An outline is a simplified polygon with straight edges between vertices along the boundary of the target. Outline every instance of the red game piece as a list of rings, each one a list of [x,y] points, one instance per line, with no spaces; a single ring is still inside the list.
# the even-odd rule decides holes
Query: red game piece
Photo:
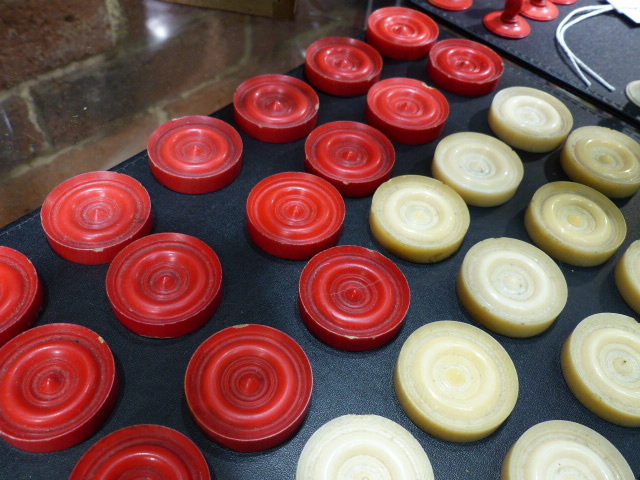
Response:
[[[463,11],[469,9],[473,4],[473,0],[428,0],[431,4],[437,7],[445,10],[454,11]]]
[[[378,51],[368,44],[356,39],[345,37],[329,37],[318,40],[307,48],[305,63],[305,75],[308,81],[318,89],[332,95],[348,97],[365,94],[374,83],[379,80],[383,63],[382,59]]]
[[[39,453],[58,451],[74,446],[90,437],[99,429],[110,414],[117,400],[118,386],[114,357],[104,339],[88,328],[76,324],[53,323],[32,328],[15,337],[0,349],[0,436],[10,444],[22,450]]]
[[[234,108],[234,117],[240,129],[247,134],[261,141],[273,143],[285,143],[295,141],[308,135],[317,123],[319,104],[318,96],[311,86],[299,79],[290,76],[277,74],[267,74],[250,78],[238,86],[234,94],[233,102]]]
[[[110,171],[97,171],[78,175],[58,185],[46,198],[41,209],[41,217],[42,225],[51,246],[62,257],[74,262],[91,265],[109,263],[118,252],[128,244],[150,232],[153,224],[149,194],[141,184],[130,176]]]
[[[0,246],[0,347],[8,341],[34,324],[44,301],[43,287],[35,268],[28,258],[20,252],[8,247]]]
[[[383,7],[372,12],[368,18],[366,36],[366,41],[379,51],[385,57],[400,60],[416,60],[425,57],[437,39],[439,32],[439,28],[435,21],[422,12],[406,7]]]
[[[396,336],[401,328],[410,303],[409,285],[403,273],[392,261],[375,251],[357,246],[338,246],[323,251],[312,258],[302,272],[299,284],[299,306],[302,319],[311,332],[322,341],[336,348],[351,351],[362,351],[374,349],[386,344]]]
[[[283,172],[263,179],[250,192],[247,202],[247,224],[249,235],[257,245],[269,254],[282,258],[294,260],[308,259],[320,251],[335,245],[341,236],[346,210],[344,200],[335,187],[318,176],[302,172]]]
[[[159,233],[144,237],[130,244],[115,257],[107,272],[106,290],[115,314],[122,324],[139,335],[158,338],[175,338],[193,332],[209,321],[220,305],[222,294],[222,267],[217,255],[206,243],[194,237],[178,233]]]
[[[407,78],[389,78],[376,83],[368,92],[365,116],[368,123],[388,136],[390,140],[401,143],[410,144],[420,144],[430,142],[442,134],[450,111],[448,101],[441,92],[418,80]]]
[[[68,480],[105,480],[142,478],[144,472],[144,478],[155,479],[210,480],[211,476],[207,462],[202,453],[193,441],[179,431],[160,425],[143,424],[125,427],[109,434],[97,442],[86,451],[75,466]]]
[[[305,170],[319,176],[330,182],[343,196],[352,197],[371,196],[379,185],[390,178],[395,161],[395,149],[387,137],[377,129],[358,122],[344,121],[338,121],[325,124],[315,129],[307,138],[305,145]]]
[[[522,9],[524,0],[506,0],[504,10],[491,12],[484,17],[483,22],[486,28],[496,35],[514,39],[519,39],[527,37],[531,31],[531,27],[523,17],[519,15]]]
[[[436,43],[430,51],[427,71],[432,80],[440,87],[457,94],[468,96],[482,96],[494,91],[497,87],[504,70],[504,64],[500,56],[488,47],[474,41],[463,39],[448,39]]]
[[[277,446],[293,435],[306,416],[310,404],[313,382],[311,365],[303,349],[289,336],[277,329],[263,325],[249,324],[227,328],[213,335],[203,342],[193,355],[187,367],[185,378],[185,392],[188,405],[197,424],[215,441],[231,449],[244,452],[260,451]]]
[[[549,21],[553,20],[559,16],[559,11],[555,4],[550,1],[544,0],[525,0],[520,14],[533,20],[542,21]]]
[[[167,122],[155,130],[148,142],[148,150],[151,172],[158,181],[168,188],[177,192],[189,194],[199,194],[213,192],[225,187],[238,177],[242,168],[243,143],[240,136],[232,126],[222,120],[205,116],[188,116]]]

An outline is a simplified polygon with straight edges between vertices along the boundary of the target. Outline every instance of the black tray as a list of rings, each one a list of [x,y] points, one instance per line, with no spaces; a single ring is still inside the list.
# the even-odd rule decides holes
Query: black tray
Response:
[[[496,208],[471,208],[471,226],[459,252],[441,263],[425,265],[401,261],[381,249],[368,230],[368,214],[372,198],[347,199],[346,224],[339,244],[352,244],[378,250],[395,261],[408,278],[412,294],[412,303],[399,337],[386,346],[371,352],[350,353],[330,348],[311,335],[301,322],[296,303],[298,278],[306,262],[282,260],[264,253],[249,240],[245,224],[245,202],[250,189],[261,179],[278,172],[303,170],[303,140],[281,145],[263,143],[243,135],[245,165],[237,181],[220,191],[203,195],[185,195],[172,192],[155,181],[150,172],[145,151],[114,168],[137,179],[150,191],[155,219],[154,232],[180,232],[193,235],[208,243],[219,255],[224,269],[224,296],[218,312],[204,328],[180,339],[163,340],[143,338],[130,332],[114,318],[104,288],[107,266],[84,266],[57,257],[46,242],[37,210],[0,231],[0,244],[21,250],[34,263],[46,287],[46,305],[37,323],[74,322],[95,330],[104,338],[115,354],[122,381],[122,391],[114,413],[94,437],[68,450],[47,454],[29,454],[0,441],[0,477],[13,480],[66,478],[79,458],[100,438],[124,426],[142,423],[159,423],[186,433],[202,450],[216,480],[264,479],[277,480],[294,478],[297,459],[308,437],[325,422],[344,414],[378,414],[400,423],[418,439],[430,457],[437,479],[497,479],[506,451],[527,428],[546,419],[562,419],[580,422],[607,437],[624,455],[636,475],[640,475],[640,437],[638,429],[620,427],[604,421],[585,409],[569,391],[560,372],[559,357],[561,346],[575,325],[587,315],[607,311],[635,315],[622,300],[614,285],[612,270],[623,249],[639,236],[639,196],[618,203],[628,222],[629,236],[616,256],[599,268],[577,268],[561,265],[570,287],[568,304],[554,325],[540,336],[529,339],[515,339],[494,335],[511,355],[519,373],[520,397],[512,415],[493,436],[467,445],[440,441],[419,430],[405,415],[396,398],[392,384],[392,371],[403,341],[419,326],[436,320],[451,319],[475,324],[458,303],[453,284],[465,252],[475,243],[488,237],[505,236],[528,240],[523,224],[523,213],[534,191],[545,182],[566,179],[558,165],[558,151],[546,155],[521,153],[525,166],[525,179],[512,201]],[[261,453],[241,454],[217,445],[205,436],[195,424],[186,405],[183,389],[184,371],[193,352],[209,336],[225,327],[243,323],[260,323],[279,328],[299,342],[312,362],[315,385],[308,417],[296,435],[282,445]],[[575,126],[602,125],[630,133],[623,123],[596,111],[531,73],[508,63],[500,87],[523,85],[546,90],[562,100],[574,114]],[[446,93],[452,109],[444,135],[465,130],[490,133],[486,119],[492,96],[466,98]],[[320,93],[320,123],[336,120],[364,121],[365,97],[340,98]],[[428,174],[436,141],[420,146],[396,145],[398,159],[393,174]],[[428,81],[424,61],[404,62],[385,60],[383,77],[406,76]],[[231,106],[213,114],[234,125]],[[302,78],[301,67],[290,74]]]

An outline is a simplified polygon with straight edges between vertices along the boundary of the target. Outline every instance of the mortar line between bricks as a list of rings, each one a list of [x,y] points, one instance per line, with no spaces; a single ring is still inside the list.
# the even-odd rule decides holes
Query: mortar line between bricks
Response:
[[[35,129],[41,134],[44,139],[45,146],[47,149],[51,147],[51,143],[48,137],[40,124],[33,98],[31,94],[31,89],[23,85],[18,90],[18,95],[22,98],[25,103],[27,107],[28,116],[29,120]]]
[[[161,125],[171,120],[169,117],[169,113],[166,110],[167,103],[161,105],[156,105],[148,109],[149,115],[155,115],[158,120],[158,125]]]
[[[125,37],[128,27],[128,23],[121,4],[120,0],[105,0],[105,4],[108,12],[109,21],[112,27],[114,45],[117,44],[118,40]]]
[[[2,91],[2,95],[1,100],[14,94],[18,94],[22,88],[26,88],[30,89],[34,86],[42,82],[59,79],[84,69],[91,69],[105,63],[105,59],[112,55],[103,53],[83,59],[77,60],[66,65],[57,68],[53,70],[42,73],[32,78],[23,81],[19,84],[13,87]]]

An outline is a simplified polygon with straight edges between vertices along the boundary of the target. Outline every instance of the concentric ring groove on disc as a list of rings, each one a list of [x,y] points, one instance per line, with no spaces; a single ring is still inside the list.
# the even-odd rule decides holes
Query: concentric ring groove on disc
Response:
[[[294,434],[306,416],[310,403],[313,380],[311,365],[304,351],[292,338],[275,328],[256,324],[249,324],[227,328],[213,335],[200,345],[190,360],[185,377],[185,392],[189,408],[197,424],[215,441],[231,449],[248,452],[264,450],[278,445]]]

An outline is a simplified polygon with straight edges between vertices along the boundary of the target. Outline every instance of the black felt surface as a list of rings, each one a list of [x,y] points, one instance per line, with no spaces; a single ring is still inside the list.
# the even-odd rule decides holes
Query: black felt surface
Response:
[[[471,8],[458,12],[447,11],[434,6],[427,0],[410,0],[413,4],[419,7],[432,18],[456,30],[463,35],[492,47],[501,54],[525,66],[564,88],[586,98],[591,102],[623,119],[636,127],[640,127],[640,107],[630,102],[625,93],[626,86],[629,82],[640,79],[640,26],[634,23],[627,17],[615,11],[592,17],[569,28],[565,36],[566,43],[580,59],[616,88],[611,92],[587,74],[592,83],[589,87],[577,76],[555,40],[555,33],[560,22],[573,10],[584,7],[608,4],[602,0],[580,0],[572,5],[558,5],[560,16],[552,21],[544,22],[527,19],[532,32],[527,38],[514,40],[501,37],[491,33],[483,25],[483,17],[490,12],[504,9],[505,0],[475,0]]]
[[[458,303],[454,288],[455,277],[466,251],[475,243],[488,237],[507,236],[528,240],[523,224],[523,213],[534,191],[545,182],[567,179],[558,167],[558,151],[543,155],[520,153],[525,165],[525,180],[512,200],[501,206],[487,209],[471,208],[471,226],[459,252],[439,264],[421,265],[399,260],[380,248],[369,232],[367,220],[371,198],[347,199],[346,224],[339,244],[354,244],[381,251],[397,263],[410,283],[412,299],[406,322],[397,340],[373,352],[347,353],[326,346],[311,335],[302,324],[296,304],[298,278],[306,262],[281,260],[261,252],[247,237],[244,215],[245,201],[251,188],[264,177],[282,171],[300,171],[303,167],[303,140],[283,145],[265,144],[242,135],[245,147],[245,165],[237,181],[221,191],[197,196],[174,193],[157,183],[151,175],[145,151],[115,169],[140,180],[150,193],[155,219],[154,232],[180,232],[193,235],[208,243],[219,255],[224,269],[224,296],[218,313],[198,332],[173,340],[146,339],[130,332],[115,319],[105,293],[104,282],[108,266],[83,266],[59,258],[48,246],[36,211],[0,231],[0,244],[19,249],[33,261],[46,287],[46,305],[37,323],[68,322],[80,323],[98,332],[115,352],[123,389],[114,413],[93,438],[65,451],[48,454],[25,453],[0,440],[0,478],[13,480],[66,478],[82,454],[99,439],[121,427],[141,423],[155,423],[172,427],[190,436],[203,451],[215,480],[263,479],[273,480],[294,478],[297,459],[308,437],[324,423],[342,414],[379,414],[398,422],[414,434],[429,454],[437,479],[497,479],[506,451],[527,428],[543,420],[558,419],[577,421],[603,434],[623,453],[637,477],[640,473],[640,430],[612,425],[591,414],[572,396],[561,375],[559,360],[561,346],[577,322],[589,315],[607,310],[635,316],[621,299],[613,282],[613,268],[623,249],[640,236],[639,196],[618,203],[628,222],[629,234],[621,250],[605,265],[595,268],[577,268],[560,264],[569,284],[569,302],[555,324],[545,333],[532,339],[513,339],[494,335],[512,356],[520,379],[520,397],[513,413],[493,436],[467,445],[439,441],[416,428],[403,413],[392,388],[392,371],[403,341],[419,326],[436,320],[451,319],[475,324]],[[190,416],[183,393],[183,374],[192,353],[206,338],[225,327],[242,323],[261,323],[281,329],[301,344],[312,362],[315,385],[308,417],[296,435],[283,445],[262,453],[239,454],[214,444],[201,433]],[[500,86],[526,85],[548,91],[564,101],[574,115],[575,126],[602,125],[631,134],[620,122],[599,114],[522,69],[508,65]],[[491,97],[465,98],[445,93],[452,108],[445,135],[461,131],[489,132],[486,119]],[[336,120],[364,121],[365,97],[339,98],[320,93],[320,123]],[[393,174],[429,174],[432,155],[437,142],[416,146],[396,145],[397,161]],[[386,60],[383,77],[406,76],[428,81],[424,61],[406,63]],[[232,109],[228,106],[214,115],[233,124]],[[301,68],[291,73],[301,77]]]

